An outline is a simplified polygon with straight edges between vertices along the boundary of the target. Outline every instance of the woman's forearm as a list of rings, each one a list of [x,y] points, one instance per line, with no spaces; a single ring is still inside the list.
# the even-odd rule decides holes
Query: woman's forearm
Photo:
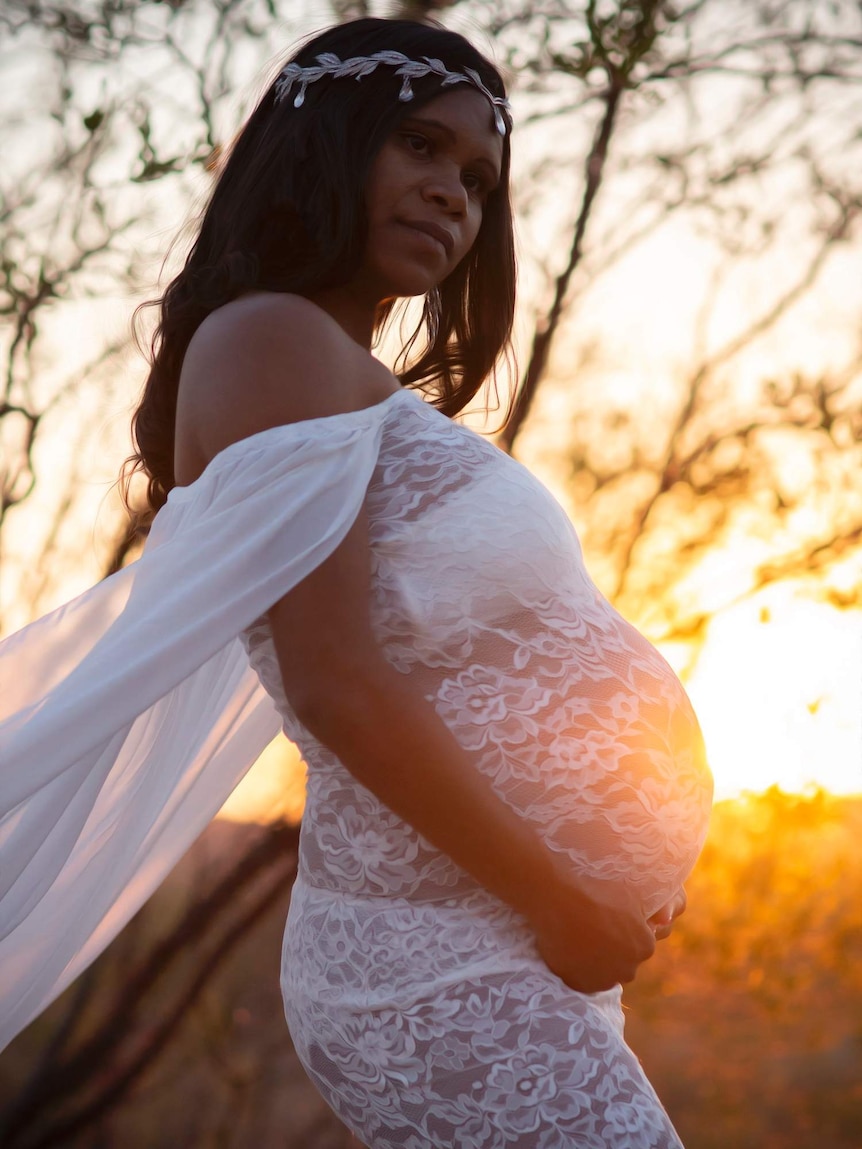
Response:
[[[334,692],[331,687],[325,704],[299,715],[313,734],[333,751],[351,774],[391,809],[493,893],[528,917],[534,907],[538,892],[559,882],[559,863],[533,828],[501,800],[430,704],[412,686],[408,678],[392,670]]]
[[[384,803],[491,892],[531,920],[552,968],[577,988],[595,990],[632,978],[639,963],[652,954],[654,934],[638,915],[597,906],[581,890],[564,857],[550,849],[534,826],[515,812],[494,791],[469,754],[409,680],[387,665],[378,671],[350,681],[340,692],[332,681],[318,704],[307,705],[299,716],[314,736],[333,751],[349,772]]]

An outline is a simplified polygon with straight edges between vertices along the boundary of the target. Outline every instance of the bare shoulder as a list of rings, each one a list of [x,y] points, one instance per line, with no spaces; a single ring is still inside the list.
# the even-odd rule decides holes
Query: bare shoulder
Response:
[[[380,402],[399,387],[394,375],[342,330],[326,312],[301,296],[263,292],[238,299],[213,312],[199,327],[186,352],[179,384],[176,432],[176,477],[180,485],[193,480],[210,459],[233,442],[278,425],[360,409]]]

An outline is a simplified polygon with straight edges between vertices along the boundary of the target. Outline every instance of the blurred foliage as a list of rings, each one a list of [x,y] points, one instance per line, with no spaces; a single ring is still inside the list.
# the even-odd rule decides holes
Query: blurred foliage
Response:
[[[855,1149],[862,1145],[862,912],[858,895],[862,885],[862,799],[838,799],[820,790],[806,797],[773,790],[716,806],[707,847],[688,886],[689,908],[673,935],[626,994],[629,1011],[627,1034],[689,1149]]]

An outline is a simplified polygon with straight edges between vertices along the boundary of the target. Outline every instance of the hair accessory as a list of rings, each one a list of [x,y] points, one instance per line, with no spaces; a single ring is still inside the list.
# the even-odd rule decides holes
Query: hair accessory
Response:
[[[450,72],[439,59],[424,57],[419,60],[413,60],[399,52],[384,50],[368,56],[358,56],[342,61],[332,53],[317,55],[317,66],[303,67],[293,62],[287,65],[280,74],[275,85],[275,102],[280,103],[287,98],[295,84],[300,83],[300,88],[293,100],[293,106],[298,109],[304,103],[307,86],[326,76],[337,78],[352,76],[359,80],[371,73],[381,64],[394,67],[403,80],[398,99],[404,102],[413,99],[412,80],[431,74],[439,76],[443,87],[465,82],[471,84],[481,92],[492,105],[496,129],[500,135],[506,135],[506,124],[502,114],[502,108],[511,114],[511,106],[508,100],[494,95],[485,85],[475,69],[465,68],[463,72]]]

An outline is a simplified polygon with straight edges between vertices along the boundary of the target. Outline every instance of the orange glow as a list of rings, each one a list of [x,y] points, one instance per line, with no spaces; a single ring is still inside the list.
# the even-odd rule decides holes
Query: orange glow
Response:
[[[815,597],[802,584],[778,583],[711,618],[705,642],[687,686],[702,726],[719,797],[731,797],[746,791],[763,791],[776,784],[790,794],[822,788],[836,794],[862,793],[862,615],[859,611],[841,610]]]
[[[270,743],[222,808],[218,816],[229,820],[243,822],[269,822],[283,817],[291,822],[299,822],[305,803],[305,768],[297,748],[283,736],[279,736]]]

